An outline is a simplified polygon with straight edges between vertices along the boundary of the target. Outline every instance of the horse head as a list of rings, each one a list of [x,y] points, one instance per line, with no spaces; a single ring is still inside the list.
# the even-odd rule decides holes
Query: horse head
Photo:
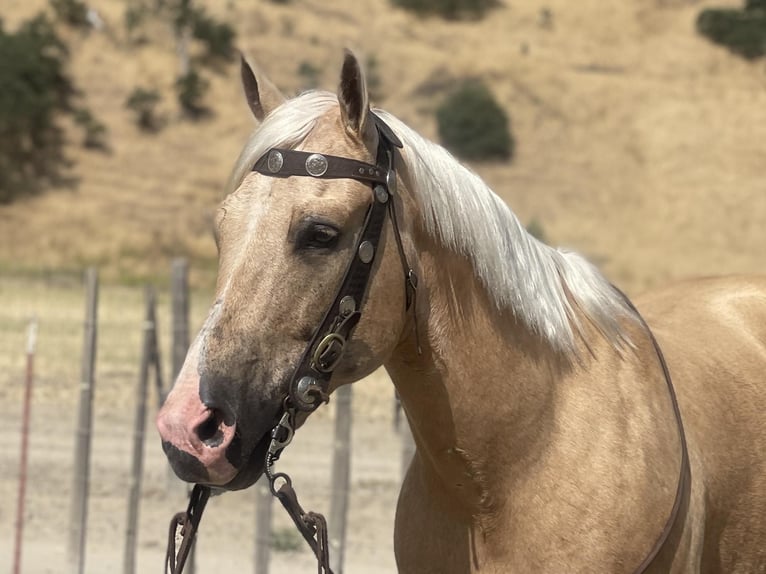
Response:
[[[260,125],[238,158],[227,196],[217,211],[214,232],[220,258],[215,300],[156,422],[173,470],[184,480],[238,490],[252,484],[262,474],[272,431],[286,409],[295,409],[297,426],[334,388],[360,379],[380,366],[401,340],[407,324],[407,292],[403,278],[404,245],[410,245],[407,226],[394,233],[389,214],[402,209],[401,200],[388,195],[395,186],[396,139],[370,110],[364,75],[356,58],[349,51],[345,56],[337,95],[314,91],[287,101],[273,84],[243,58],[242,77],[247,102]],[[354,262],[368,278],[366,287],[357,285],[352,296],[340,297],[339,291]],[[366,246],[359,235],[367,232],[372,206],[386,203],[375,241]],[[311,397],[295,398],[298,376],[319,390],[316,405]]]

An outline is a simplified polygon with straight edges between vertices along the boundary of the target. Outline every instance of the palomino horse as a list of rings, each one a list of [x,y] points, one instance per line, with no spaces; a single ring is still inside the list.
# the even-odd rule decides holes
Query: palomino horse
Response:
[[[272,428],[288,418],[296,426],[339,385],[353,383],[384,364],[401,398],[418,447],[400,492],[394,537],[397,565],[403,573],[766,572],[766,278],[689,281],[637,300],[667,359],[629,301],[579,255],[550,248],[529,235],[512,212],[477,176],[387,112],[370,110],[364,76],[354,55],[346,53],[338,94],[310,92],[286,101],[267,79],[243,61],[242,73],[247,101],[261,125],[240,155],[214,228],[221,260],[215,301],[157,421],[164,447],[177,474],[186,480],[233,490],[248,487],[264,472]]]

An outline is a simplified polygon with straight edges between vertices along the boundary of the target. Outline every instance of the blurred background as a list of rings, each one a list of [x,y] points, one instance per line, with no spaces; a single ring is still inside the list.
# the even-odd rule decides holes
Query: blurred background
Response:
[[[65,527],[69,524],[85,303],[82,270],[97,267],[101,282],[86,572],[116,572],[122,564],[133,417],[143,332],[143,284],[158,288],[158,337],[166,380],[170,377],[170,265],[175,257],[189,262],[192,333],[199,326],[212,297],[217,257],[210,224],[231,166],[255,124],[241,95],[237,49],[247,52],[285,94],[336,87],[344,47],[353,48],[365,65],[373,102],[444,145],[475,169],[540,239],[583,252],[630,295],[686,276],[762,272],[766,258],[766,3],[762,0],[337,0],[0,0],[0,427],[7,438],[0,455],[0,569],[10,569],[15,527],[27,324],[33,316],[40,322],[31,423],[23,572],[63,572],[68,570]],[[393,430],[393,391],[382,372],[355,387],[352,477],[346,569],[350,572],[395,572],[391,538],[395,502],[401,477],[400,434]],[[213,499],[203,525],[198,568],[201,573],[224,567],[253,572],[254,494],[250,491]],[[169,516],[184,506],[185,490],[170,485],[159,441],[149,425],[138,540],[137,572],[160,571]],[[307,507],[327,511],[333,408],[316,413],[315,431],[302,433],[284,457]],[[277,508],[272,534],[272,572],[311,572],[311,557]],[[147,417],[151,426],[156,401],[152,397]]]

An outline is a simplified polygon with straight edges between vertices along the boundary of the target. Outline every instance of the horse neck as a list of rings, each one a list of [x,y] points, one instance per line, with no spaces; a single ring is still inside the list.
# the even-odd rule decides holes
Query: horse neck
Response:
[[[637,347],[620,353],[584,321],[588,344],[583,343],[579,357],[570,362],[517,321],[511,311],[499,311],[474,276],[470,261],[432,243],[420,246],[419,260],[422,286],[418,294],[418,318],[422,353],[418,355],[412,335],[400,346],[386,365],[408,416],[429,495],[440,496],[452,510],[469,517],[484,516],[497,523],[511,491],[516,505],[523,505],[525,485],[530,486],[530,495],[538,502],[562,487],[573,487],[573,500],[578,496],[597,496],[606,506],[614,502],[598,491],[616,480],[622,485],[613,494],[624,497],[634,476],[645,474],[647,463],[664,464],[669,473],[651,486],[662,483],[668,492],[674,487],[678,446],[666,390],[652,350],[638,326],[631,323],[626,326]],[[652,499],[639,484],[637,496]],[[567,529],[567,516],[556,518]],[[583,519],[581,509],[570,518]],[[599,503],[590,502],[593,512]]]

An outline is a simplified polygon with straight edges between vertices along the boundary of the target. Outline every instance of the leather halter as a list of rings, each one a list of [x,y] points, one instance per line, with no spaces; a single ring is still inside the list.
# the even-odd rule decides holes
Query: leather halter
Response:
[[[370,113],[370,118],[375,124],[379,138],[376,165],[341,157],[286,149],[272,148],[255,163],[253,170],[267,176],[284,178],[293,176],[323,179],[352,179],[371,185],[372,200],[353,250],[353,254],[334,300],[305,350],[292,376],[289,388],[289,407],[310,413],[327,400],[327,393],[332,373],[339,363],[346,345],[361,316],[360,309],[364,303],[387,212],[391,218],[397,246],[405,275],[405,285],[408,310],[414,299],[418,279],[406,259],[397,222],[394,198],[396,193],[395,148],[402,148],[402,142],[376,114]]]
[[[395,202],[396,192],[395,147],[402,148],[402,142],[379,117],[370,112],[370,119],[375,123],[379,140],[375,165],[347,158],[278,148],[271,149],[254,164],[253,171],[272,177],[311,177],[323,179],[352,179],[371,185],[372,199],[352,252],[352,257],[333,301],[302,355],[290,381],[288,394],[283,403],[283,412],[279,422],[271,431],[271,441],[266,455],[265,470],[271,492],[281,503],[316,556],[319,574],[330,574],[326,519],[321,514],[305,511],[299,503],[288,474],[274,472],[274,463],[293,438],[296,411],[311,412],[329,400],[328,391],[331,377],[360,318],[386,217],[389,213],[404,274],[407,310],[415,307],[417,277],[406,258],[397,221]],[[415,335],[417,341],[417,319],[415,319]]]

